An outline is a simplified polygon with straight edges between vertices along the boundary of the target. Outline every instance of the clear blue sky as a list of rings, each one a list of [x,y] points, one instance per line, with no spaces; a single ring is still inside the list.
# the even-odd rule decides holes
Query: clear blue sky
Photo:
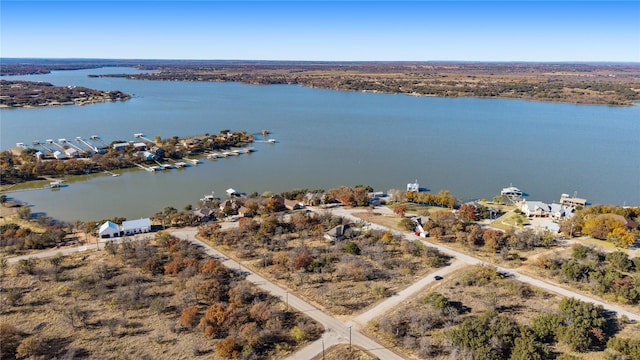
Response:
[[[446,2],[428,1],[392,2],[370,1],[291,1],[287,2],[249,1],[23,1],[0,0],[0,57],[75,58],[299,60],[346,61],[597,61],[640,62],[640,1],[570,1],[566,2],[520,1],[452,1]]]

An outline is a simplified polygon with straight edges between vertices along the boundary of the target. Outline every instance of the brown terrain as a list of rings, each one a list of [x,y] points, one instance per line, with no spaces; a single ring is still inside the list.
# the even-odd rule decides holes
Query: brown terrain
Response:
[[[274,61],[222,61],[190,60],[180,61],[158,60],[99,60],[85,61],[73,60],[47,61],[26,61],[6,62],[0,66],[1,75],[17,75],[46,73],[52,70],[68,69],[97,68],[103,66],[118,66],[135,67],[152,72],[141,74],[99,75],[149,80],[212,81],[229,81],[253,84],[297,84],[305,86],[350,91],[359,91],[406,94],[420,96],[504,98],[583,104],[614,105],[629,105],[640,100],[640,64],[592,63],[579,64],[561,63],[481,63],[459,62],[296,62]]]

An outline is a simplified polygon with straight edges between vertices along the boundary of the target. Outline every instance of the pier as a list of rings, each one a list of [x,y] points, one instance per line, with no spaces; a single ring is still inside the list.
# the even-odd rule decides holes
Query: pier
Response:
[[[156,166],[148,167],[141,164],[135,163],[133,164],[140,168],[145,170],[146,171],[151,172],[155,172],[160,170],[160,168]]]
[[[184,161],[185,159],[185,161],[194,165],[196,165],[200,163],[201,162],[197,159],[183,158]]]
[[[155,142],[150,139],[146,138],[144,134],[142,133],[138,133],[134,134],[134,137],[137,138],[144,140],[152,144],[155,144]]]

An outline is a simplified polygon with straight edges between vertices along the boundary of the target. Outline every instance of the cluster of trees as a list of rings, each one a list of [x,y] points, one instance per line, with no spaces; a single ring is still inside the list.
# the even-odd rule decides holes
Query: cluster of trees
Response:
[[[572,351],[585,352],[603,349],[611,335],[616,330],[615,321],[608,316],[602,307],[567,297],[559,302],[558,309],[535,316],[526,324],[518,323],[511,313],[490,309],[475,314],[472,309],[437,292],[433,292],[422,299],[422,303],[407,307],[389,314],[378,322],[377,327],[396,343],[423,357],[447,356],[480,359],[546,359],[553,358],[553,347],[558,343],[566,344]],[[504,278],[493,267],[477,266],[464,274],[459,286],[482,288],[489,292],[493,291],[491,287],[507,288],[514,285],[515,280]],[[626,353],[633,351],[632,341],[623,339],[615,341],[615,347]],[[520,289],[517,296],[525,296]],[[522,303],[514,298],[515,302]]]
[[[457,200],[451,194],[448,190],[442,190],[435,194],[428,192],[406,192],[406,200],[410,202],[418,203],[424,205],[432,205],[445,207],[453,209],[457,203]]]
[[[548,232],[536,231],[529,228],[517,231],[511,230],[503,232],[503,231],[491,229],[483,229],[477,224],[471,223],[464,220],[462,215],[457,216],[453,213],[448,211],[440,211],[435,213],[431,216],[429,221],[423,224],[423,228],[433,237],[438,241],[459,243],[464,245],[471,250],[484,250],[493,254],[498,253],[506,260],[518,255],[510,251],[527,251],[539,247],[550,247],[555,246],[554,235]],[[467,217],[471,218],[471,210]]]
[[[47,288],[49,282],[55,281],[56,297],[68,304],[61,308],[59,318],[75,331],[79,329],[104,330],[107,335],[115,338],[145,334],[140,318],[152,315],[157,316],[179,340],[184,333],[216,340],[213,349],[220,358],[266,359],[280,356],[283,351],[290,351],[299,344],[316,338],[322,333],[322,328],[307,318],[290,310],[277,299],[259,290],[244,280],[244,275],[225,267],[217,260],[205,257],[201,251],[186,241],[159,232],[154,240],[108,242],[105,247],[109,258],[90,264],[69,262],[62,254],[47,260],[26,259],[15,265],[15,276],[37,276],[40,290]],[[65,349],[51,349],[56,339],[35,330],[30,334],[5,323],[0,323],[0,350],[3,358],[28,357],[33,356],[62,357]],[[43,300],[41,305],[32,305],[32,299],[24,300],[30,290],[11,281],[3,282],[6,297],[2,312],[26,311],[28,306],[60,306],[59,301],[50,299]],[[82,338],[85,353],[93,350]],[[100,302],[101,312],[94,311],[96,302]],[[60,343],[71,346],[74,339]],[[56,327],[64,324],[51,323],[46,326]],[[4,279],[6,263],[1,271]]]
[[[270,215],[254,219],[245,218],[240,221],[238,228],[221,231],[216,223],[200,226],[199,234],[215,244],[233,249],[240,258],[255,262],[256,266],[264,267],[276,277],[288,282],[293,287],[302,287],[312,291],[320,291],[317,301],[328,301],[327,307],[338,313],[350,313],[390,294],[393,288],[428,266],[435,267],[443,266],[450,260],[447,256],[418,242],[410,241],[383,231],[362,231],[357,224],[349,224],[345,219],[333,216],[329,213],[321,214],[297,212],[292,215]],[[330,241],[324,238],[325,231],[342,224],[347,229],[342,240]],[[353,286],[354,283],[370,284],[365,286]],[[335,289],[330,292],[327,287]]]
[[[207,133],[202,136],[198,136],[186,139],[182,139],[177,136],[162,139],[159,137],[155,137],[155,145],[161,149],[162,156],[178,160],[190,155],[196,155],[201,154],[207,151],[226,150],[235,147],[243,147],[254,141],[254,136],[244,131],[232,131],[228,129],[223,129],[217,134],[211,134]]]
[[[630,259],[626,253],[620,251],[605,253],[584,245],[573,245],[571,259],[565,259],[557,255],[544,255],[539,257],[535,263],[539,268],[548,270],[551,276],[559,276],[565,281],[588,290],[593,293],[618,302],[632,304],[640,304],[640,256]]]
[[[53,159],[44,159],[38,160],[35,155],[38,150],[30,148],[23,149],[19,155],[15,155],[9,151],[4,151],[0,153],[0,183],[5,184],[21,183],[26,181],[35,180],[43,176],[55,176],[78,175],[93,173],[106,170],[111,170],[134,167],[134,163],[144,163],[146,161],[139,152],[134,152],[132,147],[122,150],[116,150],[111,148],[104,154],[94,154],[89,161],[74,159],[57,160]]]
[[[74,99],[80,99],[83,101],[104,101],[127,100],[131,96],[116,90],[112,91],[104,91],[91,89],[83,87],[69,86],[54,86],[50,83],[23,81],[16,81],[0,80],[0,91],[3,95],[0,99],[0,105],[5,105],[10,107],[29,106],[39,106],[48,105],[54,103],[62,103],[74,101]]]
[[[284,308],[279,300],[257,289],[242,279],[242,275],[223,266],[217,259],[203,259],[203,254],[188,242],[160,233],[156,239],[162,251],[143,253],[138,244],[126,243],[122,245],[111,244],[111,253],[120,254],[121,258],[134,263],[148,273],[180,278],[188,283],[189,300],[182,304],[180,311],[180,325],[184,330],[199,331],[206,337],[220,340],[215,347],[217,354],[225,358],[237,358],[241,355],[247,358],[265,358],[274,353],[276,349],[292,348],[298,343],[317,338],[322,330],[314,323]]]
[[[189,205],[184,210],[179,210],[173,207],[169,206],[164,208],[161,212],[154,214],[151,218],[155,223],[162,224],[163,227],[174,227],[195,226],[199,224],[200,220],[191,210]],[[209,219],[215,220],[218,215],[218,208],[213,206],[212,210],[213,212]]]
[[[52,247],[62,242],[69,232],[69,227],[63,223],[55,222],[50,218],[42,216],[36,220],[38,227],[42,228],[42,231],[32,231],[31,228],[18,225],[14,223],[7,223],[0,226],[0,249],[5,252],[12,253],[28,249],[42,249]],[[21,207],[20,212],[21,216],[30,219],[30,211],[28,207]]]
[[[615,246],[624,247],[633,244],[640,235],[640,230],[637,225],[640,220],[640,207],[624,207],[609,205],[596,205],[577,210],[572,218],[567,219],[560,223],[562,232],[570,236],[588,235],[597,239],[611,241]]]
[[[353,187],[342,186],[338,188],[330,189],[326,192],[326,196],[325,203],[331,203],[336,201],[346,206],[362,207],[370,205],[368,194],[374,190],[371,186],[358,185]]]

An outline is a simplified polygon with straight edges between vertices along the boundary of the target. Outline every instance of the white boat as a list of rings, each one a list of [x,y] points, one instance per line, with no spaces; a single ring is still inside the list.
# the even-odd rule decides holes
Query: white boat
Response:
[[[204,195],[204,197],[200,199],[200,200],[204,202],[207,201],[211,201],[215,199],[214,192],[212,191],[210,195]]]

